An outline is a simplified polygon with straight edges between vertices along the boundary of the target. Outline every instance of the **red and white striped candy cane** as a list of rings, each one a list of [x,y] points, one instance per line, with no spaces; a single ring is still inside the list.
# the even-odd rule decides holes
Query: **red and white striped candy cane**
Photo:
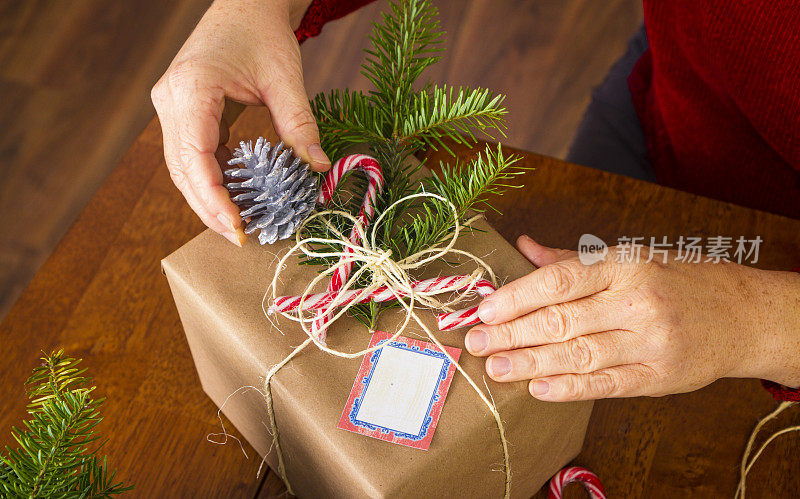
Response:
[[[338,298],[337,306],[345,306],[352,303],[365,303],[370,301],[383,302],[396,299],[395,293],[401,297],[407,296],[406,292],[398,291],[393,292],[386,286],[381,286],[370,293],[360,296],[364,289],[352,289],[344,291],[331,291],[308,295],[303,301],[301,296],[284,296],[276,298],[270,308],[271,313],[290,312],[300,310],[316,310],[325,309]],[[463,290],[472,287],[480,295],[484,297],[494,291],[495,287],[490,281],[483,279],[475,281],[472,275],[459,275],[455,276],[434,278],[412,282],[411,287],[415,292],[424,293],[440,293]],[[477,306],[469,309],[437,315],[437,324],[440,330],[448,330],[475,324],[480,321],[477,317]]]
[[[440,331],[450,330],[477,324],[481,322],[478,316],[478,305],[470,308],[437,315],[437,325]],[[476,285],[476,291],[484,298],[496,290],[494,285],[490,282],[485,280],[478,281],[483,284]]]
[[[343,157],[334,163],[326,176],[316,202],[325,205],[331,200],[340,181],[348,172],[358,169],[362,170],[368,177],[368,186],[357,220],[363,226],[367,226],[367,220],[375,214],[375,205],[377,197],[383,189],[384,179],[381,167],[377,160],[368,155],[354,154]],[[352,262],[336,268],[326,291],[336,294],[347,281],[353,266]],[[324,343],[330,313],[321,310],[312,326],[312,330]],[[349,241],[354,244],[360,244],[360,235],[354,226],[349,236]],[[343,253],[353,253],[349,247],[345,247]]]
[[[563,469],[551,478],[549,486],[548,499],[561,499],[564,486],[572,482],[578,482],[582,484],[590,495],[591,499],[606,499],[606,494],[602,484],[597,476],[589,470],[579,467],[568,467]]]

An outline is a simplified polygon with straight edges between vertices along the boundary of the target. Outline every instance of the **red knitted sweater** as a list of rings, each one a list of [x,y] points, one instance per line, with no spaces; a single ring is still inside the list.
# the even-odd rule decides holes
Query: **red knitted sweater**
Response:
[[[795,0],[670,0],[644,0],[644,17],[650,48],[636,65],[628,80],[631,92],[646,137],[650,159],[660,183],[690,192],[800,219],[800,11]],[[325,22],[341,17],[374,0],[313,0],[296,33],[299,42],[319,34]],[[800,392],[766,381],[765,386],[778,400],[800,400]]]
[[[800,219],[800,7],[795,0],[719,0],[700,2],[696,0],[644,0],[644,18],[650,49],[639,61],[629,79],[632,96],[646,137],[650,159],[660,184]]]

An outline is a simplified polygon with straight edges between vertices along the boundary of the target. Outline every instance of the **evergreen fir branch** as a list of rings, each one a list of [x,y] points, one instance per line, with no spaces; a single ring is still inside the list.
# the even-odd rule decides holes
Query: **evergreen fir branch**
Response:
[[[320,93],[310,102],[312,111],[316,119],[319,128],[323,150],[334,159],[342,155],[343,150],[352,145],[378,142],[382,142],[389,132],[387,128],[387,121],[384,114],[379,111],[370,97],[360,92],[347,90],[333,90],[327,94]]]
[[[435,193],[445,198],[455,206],[459,222],[464,222],[470,212],[482,213],[488,209],[494,209],[490,202],[490,196],[500,196],[509,188],[521,187],[508,183],[530,169],[516,165],[521,158],[514,155],[505,156],[499,143],[496,150],[487,145],[484,152],[465,165],[456,159],[454,166],[440,163],[441,173],[435,173],[424,181],[420,190]],[[415,253],[424,248],[442,241],[451,235],[455,225],[452,208],[446,203],[433,200],[423,204],[411,222],[404,225],[393,245],[396,251],[404,251],[404,256]]]
[[[521,188],[521,184],[508,184],[531,169],[517,165],[521,157],[514,155],[505,155],[500,144],[494,149],[487,144],[482,154],[478,154],[468,165],[463,165],[457,158],[453,166],[440,162],[441,173],[433,172],[432,176],[425,180],[425,185],[432,191],[446,198],[454,204],[462,216],[468,211],[485,212],[488,208],[496,211],[489,202],[488,195],[502,195],[508,188]]]
[[[104,457],[101,464],[96,455],[98,449],[89,450],[89,444],[99,439],[94,430],[102,418],[99,411],[103,400],[90,397],[95,387],[88,387],[90,381],[77,366],[80,361],[65,357],[62,350],[42,358],[43,364],[35,369],[27,382],[30,401],[27,409],[31,419],[24,422],[24,428],[12,427],[12,435],[19,445],[17,449],[6,448],[0,455],[0,494],[4,497],[25,497],[92,498],[116,495],[132,488],[115,481],[115,471],[109,474]]]
[[[370,38],[373,48],[365,50],[367,57],[362,66],[362,73],[371,81],[376,89],[371,93],[375,104],[390,120],[393,133],[397,134],[411,99],[413,85],[425,69],[439,60],[443,33],[440,29],[437,9],[427,0],[406,0],[401,2],[391,2],[390,14],[383,14],[382,23],[374,24]]]
[[[312,109],[318,122],[323,148],[332,160],[337,160],[354,145],[366,146],[382,166],[385,182],[384,189],[376,201],[376,216],[384,215],[377,233],[377,246],[393,250],[394,258],[401,258],[440,241],[451,235],[454,226],[451,209],[445,204],[427,199],[419,199],[403,203],[387,214],[386,209],[396,201],[411,194],[425,190],[439,194],[454,203],[462,222],[470,211],[492,209],[487,196],[501,194],[523,169],[513,166],[520,158],[504,156],[499,146],[496,152],[489,148],[469,164],[442,165],[442,173],[422,183],[415,177],[419,166],[407,160],[423,147],[442,148],[453,154],[447,142],[470,144],[476,142],[476,133],[504,132],[506,111],[503,106],[504,96],[482,89],[425,84],[415,93],[414,87],[424,70],[439,60],[443,35],[437,19],[438,13],[429,0],[395,0],[390,3],[390,12],[374,25],[370,36],[371,44],[361,70],[375,88],[367,93],[346,90],[317,95],[312,102]],[[338,192],[328,207],[345,211],[354,215],[359,212],[367,183],[361,174],[348,175],[343,192]],[[351,307],[351,314],[369,327],[374,328],[379,312],[390,305],[370,303]],[[305,225],[302,237],[338,239],[320,219]],[[342,234],[348,235],[353,222],[342,216],[332,216],[331,221]],[[303,263],[329,267],[336,263],[333,258],[301,258]],[[340,245],[322,244],[319,249],[339,252]],[[371,276],[366,272],[357,286],[367,286]]]
[[[420,141],[421,146],[428,146],[436,149],[438,144],[452,154],[444,140],[448,139],[461,144],[475,143],[475,129],[488,133],[493,128],[503,134],[505,116],[508,112],[501,106],[506,96],[494,94],[487,89],[470,89],[462,87],[456,88],[445,85],[431,87],[415,94],[411,106],[412,112],[403,119],[400,132],[404,141]]]

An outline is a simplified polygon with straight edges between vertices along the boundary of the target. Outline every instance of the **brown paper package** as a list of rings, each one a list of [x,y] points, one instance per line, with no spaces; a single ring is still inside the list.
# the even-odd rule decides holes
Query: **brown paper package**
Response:
[[[504,489],[503,455],[495,420],[464,377],[456,372],[429,450],[425,451],[386,442],[336,428],[362,360],[341,358],[324,353],[311,345],[276,374],[272,384],[276,417],[290,482],[300,497],[502,497]],[[161,262],[173,294],[204,391],[219,406],[241,386],[263,387],[263,375],[307,337],[296,323],[283,319],[271,324],[262,312],[261,300],[273,276],[278,259],[293,245],[293,239],[262,248],[252,238],[239,249],[208,229]],[[593,403],[546,403],[531,398],[525,382],[501,384],[485,378],[504,424],[509,445],[512,476],[511,493],[513,497],[530,497],[554,474],[580,451]],[[251,445],[276,469],[277,458],[272,443],[264,399],[256,391],[231,396],[222,410]],[[534,267],[486,223],[477,224],[486,231],[462,235],[456,246],[485,259],[503,283],[530,273]],[[330,326],[327,344],[336,349],[352,352],[366,349],[370,336],[366,327],[348,316]],[[298,265],[292,256],[281,275],[278,294],[299,294],[316,274],[314,267]],[[437,333],[434,311],[419,309],[418,314],[444,344],[464,349],[465,329]],[[459,362],[478,384],[483,386],[484,361],[463,351]],[[377,329],[393,333],[401,322],[401,311],[393,309],[381,315]],[[431,266],[420,278],[471,272],[475,265],[457,267]],[[425,332],[412,321],[403,335],[424,340]]]

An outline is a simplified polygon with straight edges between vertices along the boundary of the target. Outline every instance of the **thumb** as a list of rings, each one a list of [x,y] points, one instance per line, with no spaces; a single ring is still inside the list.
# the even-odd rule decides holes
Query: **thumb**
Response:
[[[532,263],[538,267],[542,267],[563,260],[576,257],[578,252],[567,250],[552,248],[541,245],[525,234],[517,239],[516,245],[519,251]]]
[[[304,86],[301,71],[299,69],[288,74],[275,75],[262,95],[262,99],[269,109],[275,129],[278,135],[288,146],[292,147],[295,153],[309,163],[312,170],[319,171],[327,171],[331,166],[331,161],[321,148],[319,133],[316,121],[312,113]]]

